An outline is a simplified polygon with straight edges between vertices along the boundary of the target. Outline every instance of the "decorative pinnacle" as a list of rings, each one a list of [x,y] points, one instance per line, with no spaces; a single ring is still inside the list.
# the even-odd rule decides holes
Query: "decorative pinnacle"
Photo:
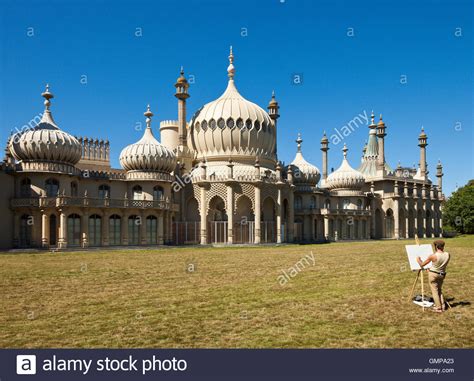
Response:
[[[301,137],[301,135],[299,132],[297,138],[295,141],[297,144],[297,152],[301,152],[301,144],[303,141]]]
[[[150,111],[150,106],[148,103],[146,113],[145,111],[144,115],[146,118],[146,122],[147,128],[151,128],[151,118],[152,118],[154,114]]]
[[[233,79],[235,74],[235,68],[233,64],[234,58],[232,46],[230,46],[230,53],[228,59],[229,57],[229,65],[227,70],[229,79]]]
[[[343,151],[344,159],[348,158],[347,157],[347,153],[348,149],[346,145],[346,143],[344,143],[344,146],[342,150]]]
[[[370,126],[375,126],[375,117],[374,112],[372,109],[371,116],[371,122]]]
[[[180,74],[183,78],[184,76],[184,70],[183,66],[181,66],[180,70]]]
[[[47,111],[49,108],[51,104],[50,99],[54,98],[54,96],[49,90],[49,84],[46,84],[46,86],[45,91],[41,94],[43,98],[45,98],[44,104]]]

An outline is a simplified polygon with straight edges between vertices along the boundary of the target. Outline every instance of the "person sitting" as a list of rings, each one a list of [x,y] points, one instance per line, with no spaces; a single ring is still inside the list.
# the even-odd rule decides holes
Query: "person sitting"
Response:
[[[420,257],[417,257],[417,261],[423,270],[423,267],[432,262],[432,267],[428,270],[429,274],[428,278],[433,298],[435,304],[432,311],[440,313],[445,310],[445,303],[442,291],[442,287],[446,274],[446,269],[450,259],[450,253],[444,252],[445,242],[442,240],[436,240],[433,244],[436,252],[430,256],[423,262]]]

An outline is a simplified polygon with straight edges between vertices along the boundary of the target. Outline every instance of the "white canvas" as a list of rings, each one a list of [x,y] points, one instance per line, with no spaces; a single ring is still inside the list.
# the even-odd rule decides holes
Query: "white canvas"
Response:
[[[433,254],[433,250],[431,244],[424,244],[422,245],[405,245],[408,258],[411,270],[419,270],[420,267],[416,259],[419,256],[423,262],[427,258]],[[432,267],[431,261],[428,265],[424,266],[424,269]]]

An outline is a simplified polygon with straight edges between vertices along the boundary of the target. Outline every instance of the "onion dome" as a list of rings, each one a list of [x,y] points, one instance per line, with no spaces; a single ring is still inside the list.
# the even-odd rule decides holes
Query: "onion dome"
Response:
[[[323,144],[328,143],[329,140],[328,139],[326,133],[326,131],[324,131],[323,136],[321,139],[321,143]]]
[[[347,160],[347,148],[345,144],[343,149],[344,157],[341,166],[335,171],[329,175],[325,183],[328,188],[332,190],[360,190],[365,182],[364,177],[362,173],[352,168],[349,164]]]
[[[25,165],[30,169],[41,170],[56,170],[59,168],[50,166],[47,164],[66,164],[65,169],[69,170],[81,159],[82,153],[82,145],[75,137],[59,129],[54,120],[50,110],[51,100],[54,96],[49,90],[49,85],[46,85],[46,90],[41,94],[44,99],[45,109],[40,121],[36,126],[17,133],[10,140],[9,149],[15,159]],[[40,163],[48,165],[40,165]]]
[[[243,98],[237,89],[234,82],[235,70],[233,63],[234,57],[231,49],[229,57],[228,78],[228,85],[224,93],[217,99],[205,105],[195,113],[190,125],[191,145],[197,156],[197,160],[207,160],[207,162],[227,160],[230,156],[235,161],[243,161],[253,162],[258,156],[263,166],[267,166],[275,161],[276,135],[275,124],[266,111],[257,105]]]
[[[151,127],[151,118],[153,114],[150,110],[149,104],[147,110],[144,114],[146,117],[146,128],[143,136],[139,141],[124,148],[120,155],[120,163],[123,168],[130,172],[138,172],[134,175],[143,175],[144,172],[153,172],[169,174],[175,169],[176,163],[176,156],[172,151],[158,141],[154,136]],[[136,176],[127,176],[130,178],[139,178]],[[151,176],[141,176],[146,178]]]
[[[427,138],[427,136],[424,130],[424,127],[422,127],[421,132],[419,136],[419,138]]]
[[[292,168],[293,174],[293,182],[296,184],[309,184],[313,186],[319,182],[320,178],[320,172],[318,168],[305,160],[302,154],[301,148],[301,144],[303,141],[299,133],[296,141],[297,145],[297,151],[296,155],[294,159],[290,164]]]

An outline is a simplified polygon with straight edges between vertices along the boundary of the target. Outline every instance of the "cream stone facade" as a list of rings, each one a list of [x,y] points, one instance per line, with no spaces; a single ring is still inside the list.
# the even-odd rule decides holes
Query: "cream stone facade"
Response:
[[[381,116],[377,125],[372,112],[368,141],[357,169],[348,162],[346,145],[342,150],[340,168],[328,174],[329,140],[324,132],[320,144],[322,155],[322,171],[304,159],[302,147],[303,139],[298,135],[296,156],[289,165],[283,165],[277,157],[277,126],[279,106],[274,93],[266,110],[244,98],[236,88],[233,50],[229,55],[227,88],[219,98],[203,106],[187,121],[187,104],[189,85],[182,71],[175,85],[179,119],[160,122],[160,143],[155,136],[152,125],[153,114],[148,106],[145,112],[146,128],[141,140],[124,148],[120,155],[121,170],[110,167],[109,141],[73,136],[60,129],[54,120],[50,109],[53,96],[48,87],[43,94],[45,107],[41,120],[37,125],[10,136],[0,171],[0,208],[4,228],[0,242],[2,248],[65,248],[103,246],[133,246],[175,244],[253,244],[295,242],[317,242],[390,238],[434,237],[442,235],[442,163],[436,166],[437,185],[433,184],[428,175],[426,156],[427,136],[423,129],[418,138],[420,161],[418,169],[399,166],[392,170],[385,160],[386,126]]]

